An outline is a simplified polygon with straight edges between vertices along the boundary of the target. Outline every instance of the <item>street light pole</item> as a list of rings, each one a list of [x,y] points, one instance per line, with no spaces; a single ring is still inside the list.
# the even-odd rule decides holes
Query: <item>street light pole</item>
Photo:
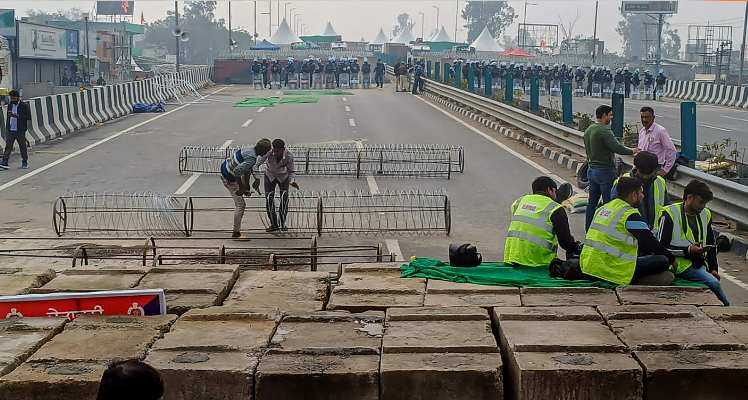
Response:
[[[181,39],[180,35],[175,37],[176,49],[176,70],[178,74],[180,71],[180,43]],[[179,31],[179,19],[178,4],[178,0],[175,0],[174,4],[175,8],[175,31]]]
[[[253,37],[255,46],[257,42],[256,41],[258,36],[257,29],[257,2],[258,1],[254,0],[254,33]]]
[[[458,24],[459,4],[459,0],[456,0],[455,22],[454,39],[455,42],[458,42],[457,39]]]
[[[232,22],[231,5],[231,1],[229,0],[228,3],[228,26],[229,46],[229,52],[232,53],[233,51],[232,29]]]
[[[292,3],[290,2],[285,2],[284,5],[284,19],[288,19],[288,5]]]
[[[269,9],[268,13],[269,17],[269,36],[272,36],[272,0],[268,0],[269,2]]]
[[[600,1],[596,1],[595,15],[593,33],[593,44],[592,59],[592,63],[594,66],[596,56],[597,42],[596,32],[597,32],[598,9],[599,2]]]
[[[91,76],[90,71],[90,56],[89,35],[88,24],[89,18],[89,14],[85,12],[84,16],[85,30],[85,35],[86,57],[86,62],[84,65],[84,71],[86,78],[86,84],[90,84]]]
[[[419,13],[421,16],[421,38],[423,41],[424,37],[424,21],[425,13],[419,11]]]
[[[743,35],[742,40],[741,51],[740,68],[739,73],[738,86],[741,86],[742,84],[744,69],[745,54],[746,42],[746,30],[748,22],[748,1],[746,1],[745,13],[744,18]]]
[[[432,5],[433,6],[431,7],[436,9],[436,28],[437,32],[440,28],[439,27],[439,16],[440,10],[438,6]]]

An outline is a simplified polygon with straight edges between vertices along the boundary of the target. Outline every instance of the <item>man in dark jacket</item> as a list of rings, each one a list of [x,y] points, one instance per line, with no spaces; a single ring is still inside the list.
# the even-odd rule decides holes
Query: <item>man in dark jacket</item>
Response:
[[[0,163],[0,169],[7,170],[10,155],[14,146],[14,142],[18,142],[22,160],[21,169],[28,169],[27,140],[25,136],[27,129],[27,125],[31,118],[31,112],[28,104],[21,101],[19,91],[13,90],[9,93],[11,101],[7,108],[5,148],[2,160]]]
[[[377,87],[382,88],[383,86],[384,80],[385,66],[381,59],[378,59],[377,63],[375,67],[375,80]]]

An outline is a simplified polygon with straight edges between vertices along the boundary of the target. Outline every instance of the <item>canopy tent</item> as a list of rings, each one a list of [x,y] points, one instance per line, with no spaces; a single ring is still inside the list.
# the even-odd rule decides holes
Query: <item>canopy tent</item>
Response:
[[[332,23],[328,21],[326,26],[321,36],[338,36],[338,35],[331,24]]]
[[[131,58],[131,67],[132,71],[137,72],[143,72],[142,68],[138,65],[134,58]]]
[[[506,51],[502,52],[502,55],[506,56],[525,57],[529,58],[533,56],[524,50],[520,48],[514,48],[512,49],[507,49]]]
[[[375,44],[380,45],[385,43],[388,42],[388,39],[384,32],[382,28],[380,28],[380,30],[376,37],[371,43],[371,44]]]
[[[281,48],[270,42],[265,39],[262,40],[262,41],[258,43],[254,46],[250,47],[250,50],[278,50]]]
[[[498,44],[489,31],[487,25],[475,41],[469,46],[477,51],[482,52],[502,52],[503,50]]]
[[[285,17],[276,31],[270,39],[270,42],[276,45],[290,45],[290,44],[302,42],[302,40],[291,31],[289,26],[285,19]]]
[[[445,29],[443,25],[440,30],[433,36],[429,39],[429,41],[434,42],[451,42],[451,39]]]
[[[391,42],[395,43],[406,44],[410,44],[410,43],[415,41],[416,40],[413,34],[410,29],[405,29]]]

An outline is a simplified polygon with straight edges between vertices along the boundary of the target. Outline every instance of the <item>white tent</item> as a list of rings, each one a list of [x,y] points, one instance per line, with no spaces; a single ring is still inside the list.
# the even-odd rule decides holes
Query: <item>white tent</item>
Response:
[[[284,18],[277,30],[269,40],[272,43],[279,46],[288,45],[295,43],[299,43],[303,41],[291,31],[289,26],[285,18]]]
[[[440,30],[431,38],[429,40],[433,42],[451,42],[451,39],[447,33],[443,25]]]
[[[410,29],[404,29],[394,40],[393,38],[393,43],[408,44],[415,41],[416,40],[413,34]]]
[[[475,49],[475,51],[488,52],[499,52],[503,51],[503,50],[492,36],[487,27],[486,26],[481,33],[470,46],[470,47]]]
[[[326,26],[321,36],[338,36],[336,32],[331,24],[332,23],[328,21]]]
[[[388,39],[384,32],[382,28],[380,28],[380,30],[376,37],[371,43],[372,44],[376,44],[378,45],[383,44],[388,42]]]

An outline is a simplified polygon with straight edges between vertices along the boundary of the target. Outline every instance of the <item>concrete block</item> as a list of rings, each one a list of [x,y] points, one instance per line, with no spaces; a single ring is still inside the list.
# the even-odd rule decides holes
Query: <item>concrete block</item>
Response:
[[[592,321],[523,321],[501,320],[499,323],[500,337],[502,348],[509,349],[516,352],[624,352],[626,348],[604,323]]]
[[[147,271],[144,269],[102,269],[78,268],[65,271],[40,288],[32,289],[32,293],[75,292],[79,292],[109,290],[123,290],[132,288],[136,286]]]
[[[92,400],[96,399],[99,383],[107,363],[91,361],[45,361],[33,363],[24,363],[12,372],[0,378],[0,392],[3,400],[68,400],[72,399],[85,400]]]
[[[328,274],[323,272],[274,271],[249,271],[241,273],[232,290],[223,304],[229,306],[234,306],[253,311],[310,312],[322,310],[327,299],[329,289],[328,284]]]
[[[343,289],[349,292],[374,292],[386,294],[420,294],[424,293],[425,289],[426,280],[419,278],[401,278],[399,273],[395,274],[383,273],[351,273],[349,272],[342,275],[335,289]]]
[[[383,342],[383,353],[492,353],[497,352],[498,348],[491,330],[490,321],[387,321]]]
[[[616,293],[612,290],[601,288],[544,288],[536,287],[534,288],[522,288],[521,293],[522,305],[527,306],[565,306],[584,305],[588,306],[607,305],[618,305],[619,301]]]
[[[729,333],[734,336],[743,344],[748,345],[748,307],[710,307],[701,307],[704,313],[715,321]]]
[[[602,321],[601,317],[593,307],[585,306],[571,306],[567,307],[495,307],[492,311],[496,321],[507,321],[511,320],[520,321]]]
[[[53,279],[56,275],[54,270],[49,269],[36,272],[29,271],[25,271],[21,269],[13,269],[14,273],[0,273],[0,296],[25,294],[30,293],[31,289],[41,287]]]
[[[353,312],[362,312],[370,310],[375,310],[384,311],[396,307],[418,307],[423,306],[424,298],[424,294],[399,294],[381,293],[374,291],[369,291],[353,292],[336,287],[333,291],[327,306],[327,310],[343,310]]]
[[[386,317],[387,321],[461,321],[474,320],[485,321],[489,319],[485,309],[478,307],[416,307],[414,308],[391,308],[387,310]]]
[[[466,293],[488,293],[511,294],[518,294],[520,288],[512,287],[485,285],[466,283],[459,283],[448,281],[429,279],[427,283],[427,293],[432,294],[443,294]]]
[[[616,291],[623,305],[634,304],[657,304],[680,305],[694,305],[698,306],[709,305],[721,305],[721,303],[712,292],[705,288],[693,287],[676,287],[654,286],[627,286],[617,288]]]
[[[381,400],[448,400],[503,399],[502,362],[500,354],[495,353],[413,354],[388,354],[382,355],[381,366]]]
[[[405,262],[387,262],[385,263],[355,263],[344,265],[343,268],[344,273],[389,273],[400,276],[400,268]]]
[[[115,359],[143,358],[146,351],[156,339],[162,335],[176,318],[173,314],[164,316],[140,317],[100,317],[82,316],[67,324],[63,332],[55,336],[38,350],[26,363],[62,360],[69,361],[99,361],[105,363]]]
[[[748,352],[742,351],[712,351],[692,350],[690,351],[635,351],[635,355],[640,361],[645,371],[646,391],[648,400],[670,400],[675,399],[692,400],[715,399],[737,399],[744,398],[748,392]]]
[[[271,342],[273,352],[278,353],[342,354],[379,354],[382,340],[384,313],[374,313],[352,314],[343,312],[322,312],[303,316],[297,316],[284,319],[276,330]]]
[[[694,319],[692,318],[704,319],[708,317],[696,307],[691,305],[663,305],[654,304],[650,305],[635,305],[613,306],[601,306],[597,308],[606,321],[632,319],[675,319],[679,318]]]
[[[512,390],[511,398],[515,400],[554,400],[559,399],[592,400],[606,399],[613,400],[639,400],[643,398],[643,373],[637,362],[629,354],[619,353],[524,352],[509,351],[507,357],[507,379]]]
[[[690,349],[713,350],[738,350],[746,347],[739,338],[731,334],[711,319],[710,318],[668,318],[646,319],[610,319],[608,322],[614,331],[631,350],[673,350]]]
[[[167,312],[181,314],[192,308],[200,308],[221,304],[238,277],[239,271],[239,266],[218,265],[201,267],[185,266],[179,266],[167,268],[161,267],[152,269],[141,280],[136,288],[161,288],[165,290],[167,301]]]
[[[267,354],[261,360],[255,375],[255,400],[313,399],[318,400],[379,400],[379,365],[380,359],[378,355],[319,355],[297,354]]]
[[[0,376],[7,374],[17,367],[27,359],[46,342],[61,331],[67,320],[63,318],[24,318],[22,319],[12,319],[0,320]]]
[[[517,306],[521,305],[519,291],[513,294],[507,293],[464,293],[442,294],[435,294],[427,293],[424,302],[424,306],[460,307],[473,306],[488,308],[494,307],[511,306]]]

